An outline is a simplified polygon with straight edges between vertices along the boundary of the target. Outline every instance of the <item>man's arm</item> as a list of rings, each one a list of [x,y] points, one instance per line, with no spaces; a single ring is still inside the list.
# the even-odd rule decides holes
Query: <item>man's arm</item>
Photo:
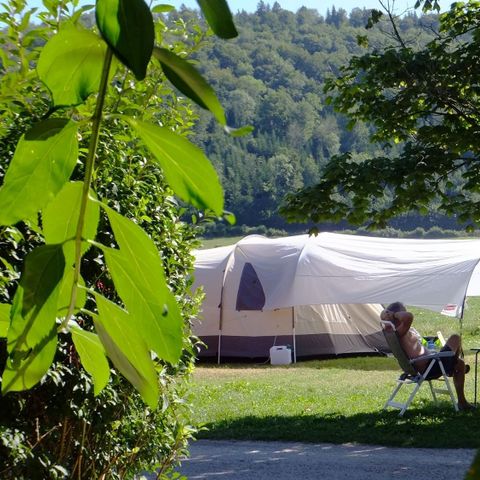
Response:
[[[388,310],[384,310],[381,314],[381,319],[384,320],[391,321],[395,326],[395,328],[399,336],[403,336],[407,333],[411,326],[414,318],[412,313],[404,311],[398,312],[392,312]]]

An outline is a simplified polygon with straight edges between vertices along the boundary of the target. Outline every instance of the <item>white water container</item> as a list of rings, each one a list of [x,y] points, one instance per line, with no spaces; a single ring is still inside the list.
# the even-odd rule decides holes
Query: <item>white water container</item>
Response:
[[[292,354],[291,349],[286,346],[274,346],[270,348],[270,360],[272,365],[284,365],[292,363]]]

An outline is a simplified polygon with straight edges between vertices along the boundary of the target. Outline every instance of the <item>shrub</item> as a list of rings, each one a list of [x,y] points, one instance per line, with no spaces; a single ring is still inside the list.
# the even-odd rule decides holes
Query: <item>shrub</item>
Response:
[[[155,363],[160,389],[160,401],[157,409],[148,408],[136,389],[112,368],[107,386],[96,396],[94,381],[81,366],[80,357],[70,334],[60,332],[54,361],[47,374],[32,389],[0,395],[0,479],[90,478],[129,478],[143,470],[159,469],[159,477],[166,475],[187,447],[188,441],[194,433],[187,395],[188,383],[196,352],[196,340],[191,334],[189,319],[197,313],[199,298],[190,294],[192,264],[191,249],[196,246],[194,231],[180,220],[181,211],[167,186],[161,169],[147,161],[149,154],[132,136],[131,129],[116,122],[115,114],[141,112],[142,118],[175,128],[178,135],[186,135],[196,119],[188,101],[178,96],[165,82],[165,78],[158,64],[144,82],[139,84],[126,69],[114,80],[105,99],[105,110],[111,115],[100,138],[98,149],[101,165],[92,173],[95,190],[109,206],[140,225],[162,252],[163,265],[169,289],[174,295],[184,321],[180,360],[173,365],[157,358]],[[0,180],[3,179],[20,137],[38,120],[56,114],[50,104],[49,93],[34,74],[41,47],[65,20],[74,24],[82,17],[75,0],[45,2],[45,10],[38,14],[43,23],[35,26],[29,23],[33,10],[25,10],[26,4],[23,0],[11,0],[3,5],[6,11],[0,18],[6,26],[0,39],[5,50],[13,54],[2,56],[2,80],[0,87]],[[34,218],[8,227],[0,227],[0,301],[5,304],[11,302],[17,288],[22,263],[28,253],[43,242],[42,222]],[[102,251],[91,247],[83,259],[81,272],[87,289],[99,291],[107,298],[118,300]],[[173,47],[183,51],[196,47],[205,33],[179,20],[171,32],[166,32],[166,25],[159,20],[156,35],[169,34]],[[116,246],[108,218],[104,214],[99,221],[98,237],[105,245]],[[71,109],[70,116],[77,118],[90,118],[94,104],[93,99],[87,99],[85,103]],[[86,332],[93,331],[91,316],[80,312],[75,319]],[[0,371],[4,371],[7,360],[7,340],[0,338]],[[80,124],[80,161],[86,157],[86,128]],[[72,176],[73,180],[83,176],[84,164],[79,161]],[[95,306],[90,298],[83,311]]]

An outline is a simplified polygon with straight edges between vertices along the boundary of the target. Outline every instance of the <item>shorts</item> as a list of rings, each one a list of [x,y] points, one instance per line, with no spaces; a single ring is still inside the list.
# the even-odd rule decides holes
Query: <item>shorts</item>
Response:
[[[440,358],[438,362],[437,360],[432,367],[427,376],[426,379],[434,379],[439,377],[443,374],[440,368],[439,361],[441,361],[447,376],[452,376],[457,362],[457,356],[452,356],[448,357]],[[452,350],[447,344],[439,351],[444,352],[451,352]]]

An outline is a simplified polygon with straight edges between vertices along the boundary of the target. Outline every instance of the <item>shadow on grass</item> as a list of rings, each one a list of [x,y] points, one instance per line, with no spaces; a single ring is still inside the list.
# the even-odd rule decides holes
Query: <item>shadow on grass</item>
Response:
[[[400,374],[400,369],[395,358],[377,355],[378,356],[369,356],[341,357],[339,356],[328,359],[323,359],[296,363],[292,368],[299,368],[303,367],[317,369],[341,369],[365,371],[398,371]]]
[[[219,364],[202,360],[196,363],[198,368],[206,367],[210,368],[242,370],[243,369],[300,369],[304,368],[317,369],[342,369],[366,371],[396,371],[401,372],[397,362],[394,358],[381,355],[369,356],[332,356],[328,358],[303,360],[299,360],[297,363],[288,365],[271,365],[268,360],[255,362],[251,360],[232,361]]]
[[[339,444],[351,442],[376,445],[404,447],[448,448],[480,448],[480,411],[454,413],[450,405],[410,409],[402,419],[398,415],[398,411],[383,411],[376,413],[363,413],[347,416],[340,414],[325,415],[279,416],[258,417],[250,416],[205,425],[208,430],[200,431],[197,438],[220,439],[314,442],[322,442]]]

